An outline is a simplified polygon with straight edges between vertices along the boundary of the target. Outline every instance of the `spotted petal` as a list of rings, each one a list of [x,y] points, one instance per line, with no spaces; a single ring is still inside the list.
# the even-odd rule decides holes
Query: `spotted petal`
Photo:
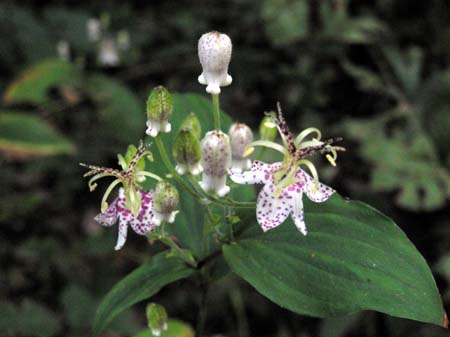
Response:
[[[156,224],[152,223],[153,213],[153,191],[147,191],[149,192],[142,191],[141,194],[142,201],[141,202],[141,208],[137,218],[133,217],[129,223],[133,229],[137,234],[143,235],[148,232],[152,230]]]
[[[125,220],[120,219],[119,221],[118,238],[116,245],[114,249],[117,250],[121,249],[125,243],[126,242],[128,226]]]
[[[304,219],[303,199],[303,193],[295,193],[294,197],[293,208],[291,215],[292,219],[293,219],[294,223],[298,229],[303,235],[307,235],[307,231]]]
[[[274,191],[275,193],[275,185],[271,182],[267,182],[259,194],[257,201],[257,220],[259,224],[264,231],[267,231],[278,226],[285,221],[292,210],[293,206],[293,194],[285,189],[278,198],[275,198]]]
[[[309,199],[315,202],[323,202],[329,199],[329,197],[335,193],[335,190],[324,184],[320,183],[316,186],[313,178],[301,169],[299,168],[296,175],[298,180],[302,180],[305,184],[303,191],[305,192]]]
[[[252,165],[250,170],[243,172],[230,170],[229,173],[230,179],[239,184],[264,184],[268,182],[271,178],[272,173],[274,165],[279,165],[279,163],[271,164],[267,164],[260,161],[255,160]]]
[[[109,227],[113,225],[117,222],[118,216],[117,209],[117,205],[119,198],[116,198],[111,205],[107,208],[105,212],[99,213],[96,217],[95,215],[94,220],[98,222],[101,226]]]

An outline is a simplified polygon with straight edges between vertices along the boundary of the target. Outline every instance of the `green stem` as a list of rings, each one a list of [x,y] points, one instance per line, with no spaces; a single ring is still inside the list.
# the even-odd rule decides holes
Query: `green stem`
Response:
[[[163,143],[160,137],[160,135],[159,135],[155,138],[155,142],[162,159],[166,167],[177,182],[187,191],[197,199],[199,198],[198,194],[180,177],[174,168],[169,159]]]
[[[217,94],[212,94],[212,98],[214,114],[214,121],[215,129],[219,131],[221,130],[220,123],[220,116],[219,99],[219,95]]]
[[[157,239],[169,247],[170,247],[173,252],[182,259],[189,265],[195,268],[197,267],[197,263],[190,252],[183,249],[169,236],[165,233],[164,228],[164,224],[160,227],[160,232],[161,233],[157,234]]]

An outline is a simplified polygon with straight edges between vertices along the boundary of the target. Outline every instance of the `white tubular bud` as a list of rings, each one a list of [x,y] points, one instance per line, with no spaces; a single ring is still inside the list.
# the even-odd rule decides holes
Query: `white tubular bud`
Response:
[[[228,133],[230,138],[231,147],[232,155],[232,161],[231,170],[236,171],[245,171],[251,168],[251,160],[247,158],[246,159],[244,155],[247,149],[246,148],[253,140],[253,134],[250,128],[246,124],[238,123],[234,123],[230,128]]]
[[[232,81],[232,77],[228,73],[228,67],[230,62],[232,50],[232,44],[230,38],[225,34],[213,31],[202,35],[198,42],[198,53],[201,65],[202,65],[202,73],[197,80],[201,83],[199,84],[207,85],[206,91],[211,94],[219,94],[221,91],[220,87],[230,85]]]
[[[201,147],[202,149],[202,164],[203,170],[202,181],[199,183],[204,191],[214,193],[221,197],[225,196],[230,191],[230,187],[226,185],[227,173],[231,165],[231,149],[229,139],[229,137],[221,131],[215,130],[207,133],[202,141]]]

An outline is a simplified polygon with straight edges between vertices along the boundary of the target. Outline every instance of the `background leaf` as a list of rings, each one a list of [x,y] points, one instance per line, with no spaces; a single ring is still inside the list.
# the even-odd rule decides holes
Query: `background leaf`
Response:
[[[43,104],[49,102],[48,92],[50,88],[62,85],[72,85],[78,83],[81,77],[80,71],[74,64],[58,59],[49,59],[26,68],[7,88],[4,94],[3,98],[6,104],[17,103],[26,103]]]
[[[105,297],[99,307],[95,318],[94,327],[94,333],[97,334],[106,328],[107,326],[118,314],[132,305],[153,295],[166,285],[181,279],[186,278],[192,275],[194,270],[188,267],[181,259],[166,257],[166,251],[154,256],[146,263],[136,269],[123,279],[117,283]]]
[[[347,201],[336,195],[323,204],[306,203],[305,216],[309,231],[307,236],[302,236],[290,221],[265,234],[256,226],[245,234],[241,240],[223,247],[224,254],[233,271],[243,278],[264,295],[281,306],[298,313],[314,316],[325,317],[347,314],[362,310],[374,310],[405,318],[442,325],[444,320],[444,314],[441,300],[432,275],[424,259],[400,229],[389,219],[374,209],[360,202]]]
[[[52,128],[44,121],[35,116],[27,114],[14,112],[0,112],[0,151],[14,157],[20,157],[36,155],[51,155],[72,153],[75,148],[71,142]]]

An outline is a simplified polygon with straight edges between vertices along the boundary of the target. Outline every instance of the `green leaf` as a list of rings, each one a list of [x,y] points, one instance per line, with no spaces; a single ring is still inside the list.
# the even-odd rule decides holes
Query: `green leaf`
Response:
[[[117,139],[126,143],[137,142],[145,130],[145,119],[146,117],[144,104],[126,85],[115,79],[104,75],[94,75],[87,78],[84,84],[83,89],[94,102],[97,106],[100,115],[100,119],[105,123],[112,132],[112,136]]]
[[[160,337],[194,337],[194,332],[192,328],[187,324],[178,320],[170,319],[167,325],[167,330],[161,332]],[[143,330],[133,337],[154,337],[150,329],[145,329],[147,330]]]
[[[97,335],[108,326],[109,323],[120,313],[134,304],[150,297],[157,293],[160,289],[166,285],[181,279],[191,276],[195,271],[188,267],[182,260],[175,258],[167,257],[165,251],[154,256],[146,263],[132,272],[113,287],[103,300],[97,311],[94,323],[94,333]]]
[[[443,325],[445,315],[440,297],[433,277],[424,259],[405,235],[393,221],[364,203],[345,200],[336,194],[325,203],[305,202],[305,220],[308,227],[308,236],[302,236],[290,220],[266,234],[254,225],[238,242],[223,246],[224,256],[234,272],[246,280],[262,294],[281,306],[298,313],[318,317],[330,317],[347,314],[363,310],[373,310],[404,318]]]
[[[5,103],[24,103],[43,104],[49,101],[48,93],[49,89],[55,87],[63,85],[72,85],[77,84],[80,79],[81,73],[79,69],[74,65],[68,62],[58,59],[49,59],[26,68],[19,76],[19,77],[8,86],[3,97]]]
[[[0,151],[14,157],[20,157],[38,155],[50,155],[65,154],[74,152],[75,147],[70,141],[53,129],[45,122],[39,118],[28,114],[13,112],[0,112]]]

